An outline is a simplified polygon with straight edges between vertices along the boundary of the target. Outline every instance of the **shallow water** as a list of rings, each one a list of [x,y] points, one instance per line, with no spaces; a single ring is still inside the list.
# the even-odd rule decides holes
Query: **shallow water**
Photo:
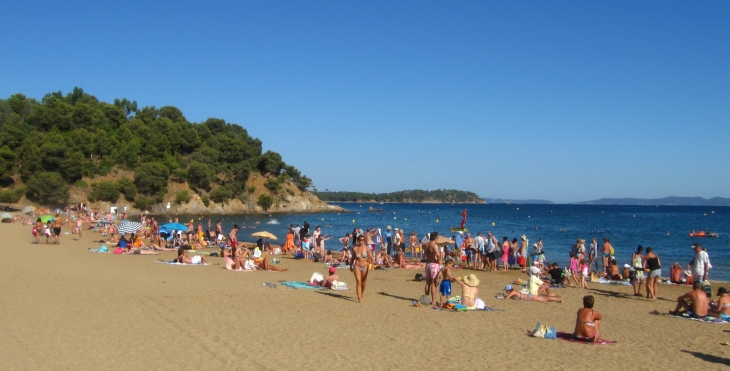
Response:
[[[279,237],[278,243],[282,242],[290,224],[302,224],[307,220],[313,228],[321,224],[324,234],[335,236],[325,244],[328,249],[340,249],[338,239],[356,227],[364,229],[378,227],[384,230],[387,225],[419,233],[419,238],[433,229],[450,237],[449,226],[457,227],[461,220],[461,210],[468,208],[467,227],[473,235],[490,231],[501,241],[501,237],[518,238],[525,233],[531,244],[542,238],[545,246],[547,260],[567,265],[570,248],[578,238],[585,238],[587,247],[594,236],[602,244],[602,237],[610,237],[619,265],[627,263],[638,245],[651,246],[660,258],[664,276],[668,276],[670,265],[677,261],[684,267],[693,258],[692,243],[699,242],[707,249],[713,268],[710,272],[710,279],[730,281],[730,207],[656,206],[551,205],[504,205],[386,204],[340,204],[351,212],[343,213],[285,214],[211,217],[213,227],[220,218],[227,233],[234,224],[240,224],[239,239],[251,241],[250,234],[265,229]],[[712,231],[719,234],[720,238],[692,238],[687,235],[691,229]],[[370,206],[387,211],[378,213],[367,212]],[[207,217],[202,217],[203,224],[207,226]],[[275,219],[279,224],[266,224]],[[189,216],[180,219],[189,220]]]

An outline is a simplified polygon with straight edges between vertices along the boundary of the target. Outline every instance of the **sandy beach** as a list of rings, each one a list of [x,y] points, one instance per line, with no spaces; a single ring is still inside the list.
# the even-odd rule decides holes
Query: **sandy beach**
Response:
[[[0,345],[3,350],[2,370],[196,370],[200,369],[249,370],[303,370],[328,368],[338,370],[401,370],[418,368],[472,370],[481,369],[636,369],[640,370],[679,369],[721,370],[730,365],[730,347],[719,344],[730,340],[730,324],[711,324],[652,315],[650,311],[666,312],[674,307],[675,298],[690,288],[665,285],[659,287],[659,300],[652,302],[631,297],[631,287],[589,283],[589,290],[570,288],[554,290],[564,301],[560,304],[497,300],[493,296],[517,277],[526,277],[518,271],[491,273],[455,269],[456,276],[475,273],[480,280],[479,295],[489,306],[506,310],[502,312],[450,312],[410,306],[423,292],[423,283],[413,281],[416,270],[371,271],[363,304],[357,304],[354,290],[344,291],[295,290],[280,285],[273,289],[262,286],[263,281],[306,280],[315,272],[327,273],[324,264],[296,261],[284,256],[279,267],[289,268],[289,272],[234,272],[224,269],[222,258],[210,257],[211,266],[177,266],[155,263],[157,259],[173,260],[174,251],[151,256],[92,253],[86,249],[99,247],[100,234],[88,233],[78,242],[64,234],[60,245],[35,245],[29,226],[1,223],[0,265],[4,286],[0,294]],[[596,346],[532,338],[524,334],[538,322],[571,333],[582,296],[589,293],[596,297],[595,309],[603,313],[602,338],[619,341],[615,345]],[[339,269],[340,279],[353,287],[355,282],[351,272]],[[457,284],[453,294],[461,295]]]

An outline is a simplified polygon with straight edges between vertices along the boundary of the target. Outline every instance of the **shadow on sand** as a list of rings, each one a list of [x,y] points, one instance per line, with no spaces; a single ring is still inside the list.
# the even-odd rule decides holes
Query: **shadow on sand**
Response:
[[[723,365],[730,366],[730,359],[720,357],[713,355],[703,353],[684,350],[681,351],[687,353],[688,353],[698,358],[708,362],[721,364]]]

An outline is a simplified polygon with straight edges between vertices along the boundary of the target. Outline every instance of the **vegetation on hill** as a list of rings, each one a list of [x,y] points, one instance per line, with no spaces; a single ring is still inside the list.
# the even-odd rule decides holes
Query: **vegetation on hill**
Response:
[[[485,201],[476,194],[471,192],[456,190],[436,190],[432,191],[420,190],[406,190],[397,192],[374,194],[376,193],[348,192],[344,191],[332,192],[313,192],[317,197],[323,201],[338,202],[393,202],[416,203],[485,203]]]
[[[68,201],[70,185],[87,186],[82,179],[105,175],[116,169],[133,171],[133,178],[123,178],[113,182],[98,182],[90,185],[89,200],[116,201],[120,194],[142,209],[162,201],[167,191],[168,181],[188,184],[190,188],[217,202],[224,202],[232,198],[246,195],[246,182],[252,172],[257,172],[269,178],[266,187],[277,191],[285,181],[292,181],[302,192],[311,185],[311,180],[295,168],[286,164],[278,153],[270,151],[262,153],[262,141],[251,137],[243,127],[213,117],[199,124],[188,122],[179,108],[171,106],[138,108],[136,101],[115,99],[113,103],[102,102],[77,87],[64,96],[61,92],[48,93],[39,101],[18,93],[0,101],[0,189],[0,202],[16,202],[24,195],[34,202],[59,204]]]

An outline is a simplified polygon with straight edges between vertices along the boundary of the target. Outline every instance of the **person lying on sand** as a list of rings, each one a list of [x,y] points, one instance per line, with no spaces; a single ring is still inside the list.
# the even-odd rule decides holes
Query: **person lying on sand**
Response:
[[[337,274],[336,273],[336,268],[334,267],[330,267],[328,276],[324,278],[325,279],[317,282],[316,283],[325,288],[331,288],[333,282],[338,280],[339,278]]]
[[[394,266],[405,269],[416,269],[421,268],[424,266],[422,264],[418,263],[411,263],[406,260],[403,251],[398,251],[396,255],[395,260]]]
[[[528,301],[545,302],[554,302],[561,303],[562,301],[560,298],[548,296],[549,297],[534,295],[529,293],[527,294],[523,294],[518,291],[513,289],[512,285],[507,284],[504,290],[508,293],[503,299],[510,299],[514,298],[518,300]]]
[[[284,272],[288,271],[288,269],[281,269],[269,263],[269,253],[265,251],[261,257],[254,260],[254,264],[260,269],[267,271]]]
[[[718,299],[715,300],[710,303],[710,308],[708,313],[714,317],[720,318],[725,321],[730,321],[730,295],[728,295],[726,288],[720,287],[717,292]]]
[[[203,264],[208,265],[210,264],[205,257],[201,255],[197,255],[190,257],[187,254],[185,249],[179,247],[178,251],[178,255],[176,259],[177,263],[188,264]]]
[[[583,297],[583,308],[578,310],[577,315],[575,329],[573,333],[574,339],[587,342],[597,342],[600,338],[600,327],[602,316],[599,312],[593,310],[594,298],[592,295],[587,295]]]
[[[702,289],[702,283],[698,282],[693,282],[693,290],[677,298],[677,305],[674,311],[668,312],[673,315],[680,315],[686,313],[692,318],[701,319],[707,317],[709,308],[707,295]]]

